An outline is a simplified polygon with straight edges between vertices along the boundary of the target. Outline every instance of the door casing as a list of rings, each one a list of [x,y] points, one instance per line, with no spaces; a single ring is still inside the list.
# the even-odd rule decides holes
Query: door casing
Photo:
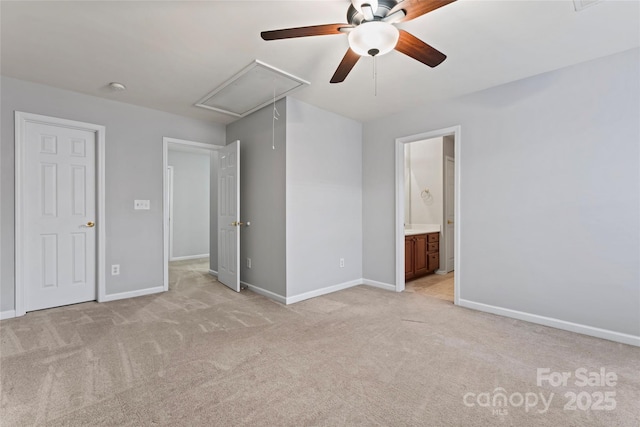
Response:
[[[169,237],[171,231],[169,221],[169,207],[168,164],[168,160],[169,144],[177,145],[213,151],[216,151],[224,147],[215,145],[167,137],[163,137],[163,232],[164,236],[163,241],[164,250],[163,263],[163,287],[164,291],[169,291],[169,274],[170,244]]]
[[[26,266],[26,258],[23,245],[25,223],[24,219],[23,192],[25,165],[25,155],[24,151],[27,123],[35,123],[67,128],[78,129],[95,133],[96,149],[96,264],[97,302],[105,301],[106,291],[106,277],[105,258],[106,250],[105,237],[106,233],[105,194],[105,138],[106,130],[104,126],[71,120],[17,111],[15,111],[15,118],[15,249],[15,317],[26,315],[25,292],[23,278],[23,270]]]
[[[444,270],[443,274],[454,271],[455,257],[455,230],[456,226],[455,221],[455,212],[456,208],[455,203],[455,158],[450,156],[445,156],[444,177],[444,204],[443,231],[444,248],[443,255],[444,265],[440,270]],[[449,194],[449,181],[447,171],[449,167],[453,167],[454,175],[453,195]],[[451,227],[448,225],[449,215],[447,215],[450,201],[452,204],[451,211],[453,211],[453,223]],[[449,260],[450,244],[453,246],[453,261]]]
[[[454,304],[459,305],[461,286],[462,282],[460,265],[461,261],[460,255],[461,225],[460,221],[462,208],[460,203],[461,163],[460,149],[461,143],[461,125],[395,139],[395,207],[396,211],[395,224],[395,258],[396,278],[395,289],[397,293],[405,290],[404,265],[405,260],[404,251],[405,191],[404,173],[405,167],[405,144],[450,135],[454,135],[456,161],[455,174],[455,218],[456,230],[454,248],[454,268],[455,272],[454,279]]]
[[[169,261],[173,260],[173,245],[174,239],[173,234],[174,226],[173,228],[174,223],[173,216],[174,216],[173,209],[173,188],[174,170],[173,166],[168,166],[166,171],[167,175],[168,195],[168,210],[169,232],[169,244],[168,242],[169,250]]]

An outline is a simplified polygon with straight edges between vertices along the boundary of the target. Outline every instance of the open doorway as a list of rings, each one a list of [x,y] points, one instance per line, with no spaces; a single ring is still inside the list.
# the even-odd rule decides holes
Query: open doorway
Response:
[[[165,213],[165,291],[182,283],[191,283],[210,279],[210,274],[217,275],[218,250],[217,222],[217,166],[218,146],[168,138],[164,138]]]
[[[396,139],[396,291],[407,290],[458,303],[460,292],[459,261],[459,228],[457,224],[460,216],[459,193],[459,169],[456,165],[456,156],[459,152],[460,140],[460,126]]]

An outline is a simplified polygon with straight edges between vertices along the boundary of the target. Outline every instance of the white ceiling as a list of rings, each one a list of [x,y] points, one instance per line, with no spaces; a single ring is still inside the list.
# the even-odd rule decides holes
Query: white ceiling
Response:
[[[347,0],[303,1],[237,1],[172,1],[0,2],[1,24],[1,71],[3,75],[192,117],[227,123],[236,118],[194,107],[197,101],[254,60],[258,59],[311,82],[310,86],[296,93],[293,97],[360,121],[369,121],[419,105],[472,92],[640,46],[640,1],[605,1],[576,13],[571,0],[539,1],[504,1],[460,0],[414,20],[398,25],[448,55],[444,63],[433,69],[395,51],[378,58],[378,94],[374,96],[372,59],[362,58],[344,83],[331,85],[329,81],[349,45],[345,35],[324,36],[264,42],[259,35],[260,31],[299,26],[346,22]],[[125,83],[127,92],[113,93],[105,86],[112,81]]]

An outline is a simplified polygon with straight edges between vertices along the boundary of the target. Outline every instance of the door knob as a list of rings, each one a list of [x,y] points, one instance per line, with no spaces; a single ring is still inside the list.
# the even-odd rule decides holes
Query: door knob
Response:
[[[230,225],[235,226],[240,226],[244,225],[244,223],[236,221],[235,221]]]
[[[96,224],[92,221],[88,221],[86,225],[86,227],[91,228],[93,228],[95,225]]]
[[[447,220],[447,224],[453,224],[453,221],[449,220]]]

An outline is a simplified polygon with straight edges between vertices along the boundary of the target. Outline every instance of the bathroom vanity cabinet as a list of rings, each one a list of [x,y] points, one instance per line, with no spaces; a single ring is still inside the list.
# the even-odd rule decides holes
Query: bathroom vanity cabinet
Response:
[[[439,233],[427,233],[423,234],[405,235],[405,280],[410,280],[418,278],[434,272],[439,268]]]

